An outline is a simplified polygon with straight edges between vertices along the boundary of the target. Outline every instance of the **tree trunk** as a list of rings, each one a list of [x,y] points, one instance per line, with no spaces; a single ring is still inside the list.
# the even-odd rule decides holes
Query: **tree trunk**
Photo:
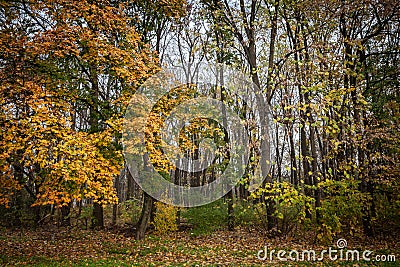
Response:
[[[100,228],[104,228],[103,208],[103,206],[98,203],[94,203],[93,206],[93,214],[92,225],[92,229]]]
[[[66,227],[64,226],[69,226],[71,225],[70,218],[70,203],[69,205],[61,207],[61,226]]]
[[[234,188],[231,188],[233,189],[229,191],[228,196],[228,229],[229,231],[233,231],[234,229],[234,210],[233,206],[234,194]]]
[[[141,216],[138,223],[135,235],[136,240],[140,240],[144,238],[147,227],[150,220],[150,217],[153,204],[153,198],[145,192],[144,193],[144,198],[142,211]]]
[[[125,176],[125,168],[123,168],[120,173],[120,175],[115,178],[114,185],[116,190],[117,196],[120,201],[121,197],[120,180],[121,179]],[[112,224],[114,226],[115,226],[117,222],[118,210],[118,203],[114,203],[116,204],[113,204]]]
[[[118,204],[113,204],[113,209],[112,220],[112,224],[114,227],[117,223],[118,211]]]
[[[139,220],[136,228],[135,237],[139,240],[144,238],[149,222],[150,221],[153,208],[153,198],[145,192],[143,192],[143,203],[141,216]],[[149,156],[147,153],[143,155],[144,172],[151,172],[152,170],[149,166]]]
[[[228,202],[227,200],[228,208],[228,230],[233,232],[234,228],[234,210],[233,206],[234,194],[234,187],[228,192],[227,196]],[[220,65],[219,72],[219,81],[221,88],[221,92],[220,99],[223,104],[225,100],[226,93],[224,85],[224,72],[223,65]],[[227,114],[226,110],[225,105],[222,105],[222,113],[223,125],[224,129],[228,130]],[[225,134],[224,139],[225,145],[229,144],[229,136]],[[229,157],[229,153],[228,148],[224,148],[224,157]]]

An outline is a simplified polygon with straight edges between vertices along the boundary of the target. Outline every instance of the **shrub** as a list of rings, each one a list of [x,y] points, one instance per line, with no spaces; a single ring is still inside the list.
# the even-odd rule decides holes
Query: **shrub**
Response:
[[[119,208],[120,218],[121,219],[123,223],[127,223],[129,224],[136,225],[140,218],[141,211],[142,207],[140,201],[136,199],[129,199],[124,202],[119,204]]]
[[[169,232],[178,230],[177,223],[177,212],[178,208],[174,206],[160,202],[156,202],[155,205],[156,208],[154,220],[152,223],[154,225],[156,233],[159,234],[165,234]]]
[[[370,202],[370,198],[368,194],[362,193],[358,190],[359,182],[354,180],[345,180],[339,181],[327,180],[320,183],[326,196],[321,202],[321,207],[318,208],[320,212],[321,218],[319,229],[318,239],[330,242],[339,234],[344,232],[347,234],[353,235],[359,229],[362,224],[362,220],[363,212],[369,209]]]
[[[275,183],[267,184],[264,188],[260,188],[251,194],[251,198],[260,200],[263,195],[266,201],[272,200],[274,204],[274,216],[277,222],[277,231],[281,234],[288,235],[294,231],[297,227],[303,227],[305,221],[311,221],[306,216],[306,208],[312,213],[314,198],[307,196],[293,185],[287,182],[273,182]],[[263,219],[264,228],[267,228],[267,219]],[[264,202],[263,204],[264,208],[265,209]]]
[[[265,207],[264,203],[253,203],[249,200],[243,199],[245,200],[238,200],[236,204],[234,204],[235,212],[235,223],[237,226],[250,227],[262,227],[266,226],[266,216]]]

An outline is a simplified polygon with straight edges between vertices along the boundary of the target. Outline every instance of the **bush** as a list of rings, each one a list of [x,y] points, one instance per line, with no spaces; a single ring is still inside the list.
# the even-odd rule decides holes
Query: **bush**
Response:
[[[119,204],[119,210],[120,216],[118,217],[122,220],[123,224],[127,223],[129,224],[136,225],[140,218],[141,212],[142,207],[140,201],[136,199],[129,199],[124,202]]]
[[[321,207],[318,208],[320,212],[321,218],[319,229],[318,239],[323,241],[332,242],[333,238],[337,237],[337,235],[344,232],[344,233],[352,235],[357,231],[359,231],[362,224],[362,216],[366,209],[369,210],[369,206],[371,202],[369,194],[361,193],[358,189],[359,182],[352,180],[337,181],[329,180],[320,183],[326,196],[321,203]]]
[[[374,205],[375,203],[374,212],[373,223],[374,229],[376,234],[382,236],[393,236],[393,234],[400,232],[400,204],[399,195],[394,194],[395,190],[386,185],[379,185],[375,187],[374,198]]]
[[[251,194],[251,198],[259,201],[264,194],[265,201],[273,200],[274,206],[274,217],[276,218],[278,234],[279,233],[283,235],[288,235],[294,232],[295,229],[299,228],[304,228],[305,222],[310,222],[310,219],[306,218],[306,210],[313,212],[313,208],[314,198],[307,196],[293,185],[287,182],[274,182],[265,186],[265,188],[260,188]],[[267,229],[267,218],[262,220],[264,228]],[[262,201],[260,204],[266,209],[265,205]],[[266,217],[266,212],[264,212],[264,216]]]
[[[177,212],[178,208],[174,206],[160,202],[156,202],[155,205],[156,209],[155,213],[154,222],[152,222],[155,228],[155,232],[158,234],[165,234],[172,231],[176,231],[178,230],[177,223]]]
[[[265,207],[264,203],[253,203],[248,200],[238,200],[236,204],[234,204],[235,212],[235,223],[237,226],[248,227],[264,227],[267,225]]]

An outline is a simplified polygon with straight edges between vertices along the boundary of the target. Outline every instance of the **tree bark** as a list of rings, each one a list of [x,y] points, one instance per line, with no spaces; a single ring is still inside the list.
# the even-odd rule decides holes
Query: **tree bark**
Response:
[[[93,214],[92,225],[92,229],[103,228],[104,228],[103,208],[103,206],[102,205],[98,203],[94,203],[93,206]]]
[[[143,200],[142,211],[141,216],[136,227],[135,237],[138,241],[144,238],[151,216],[153,208],[153,199],[150,195],[145,192],[143,192]],[[150,172],[152,171],[150,167],[149,166],[149,156],[147,153],[143,155],[144,171],[145,172]]]
[[[138,223],[135,235],[136,240],[140,240],[144,238],[147,227],[150,220],[150,217],[153,204],[153,198],[145,192],[144,193],[144,198],[141,216]]]
[[[64,226],[69,226],[71,225],[70,216],[70,204],[66,205],[68,206],[62,206],[61,209],[61,226],[66,227]]]

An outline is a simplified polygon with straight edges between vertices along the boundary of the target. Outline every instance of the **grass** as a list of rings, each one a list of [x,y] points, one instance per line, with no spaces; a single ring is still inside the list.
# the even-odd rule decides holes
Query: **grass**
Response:
[[[227,205],[222,199],[203,206],[186,209],[182,211],[182,216],[193,228],[190,232],[191,235],[196,236],[204,235],[208,235],[217,230],[226,228],[227,220]]]

